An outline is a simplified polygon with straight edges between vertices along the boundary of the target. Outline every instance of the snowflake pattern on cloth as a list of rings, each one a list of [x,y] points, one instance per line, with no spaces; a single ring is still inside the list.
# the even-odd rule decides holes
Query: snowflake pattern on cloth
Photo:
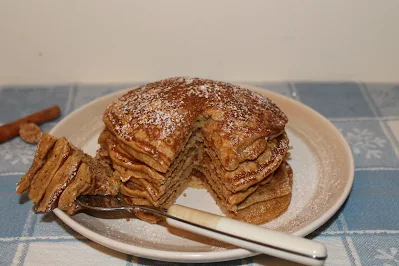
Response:
[[[371,132],[367,129],[362,129],[354,128],[352,132],[348,132],[345,136],[346,139],[351,146],[354,154],[359,155],[364,155],[367,159],[376,158],[381,159],[382,154],[383,152],[382,148],[386,145],[387,141],[376,136]]]
[[[377,254],[375,257],[377,259],[384,260],[384,266],[390,266],[399,265],[399,257],[397,256],[398,254],[398,248],[394,247],[392,247],[388,250],[390,251],[381,250],[383,249],[377,249],[378,256]],[[388,262],[390,263],[385,263]]]
[[[0,172],[22,172],[26,171],[29,167],[33,159],[36,149],[36,145],[28,144],[23,141],[18,137],[13,139],[13,140],[0,144],[0,164],[3,168],[0,168]]]
[[[341,132],[350,146],[355,160],[355,167],[395,167],[399,162],[398,156],[396,155],[392,145],[390,143],[388,138],[382,128],[379,121],[371,120],[373,121],[352,121],[334,122],[334,124]]]

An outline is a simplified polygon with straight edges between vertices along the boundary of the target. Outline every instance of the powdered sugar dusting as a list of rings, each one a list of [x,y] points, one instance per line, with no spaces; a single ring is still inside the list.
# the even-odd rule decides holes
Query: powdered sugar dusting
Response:
[[[159,139],[164,139],[171,135],[173,132],[185,122],[185,117],[181,110],[181,105],[185,103],[181,100],[177,101],[173,98],[165,97],[166,92],[171,90],[170,85],[163,88],[150,88],[144,87],[127,95],[123,96],[120,100],[114,103],[114,107],[120,111],[121,116],[118,120],[124,120],[124,123],[114,123],[116,132],[126,139],[130,139],[132,133],[136,131],[140,128],[149,129],[154,136]]]
[[[117,134],[127,140],[131,140],[140,136],[142,130],[153,139],[164,140],[176,132],[182,135],[186,134],[199,115],[208,114],[214,119],[227,121],[220,129],[222,135],[227,136],[240,135],[244,138],[231,139],[232,146],[237,145],[251,134],[262,134],[266,136],[281,131],[287,121],[285,116],[272,101],[263,97],[258,94],[238,86],[223,82],[187,77],[177,77],[148,84],[126,94],[109,106],[104,117],[109,121]]]

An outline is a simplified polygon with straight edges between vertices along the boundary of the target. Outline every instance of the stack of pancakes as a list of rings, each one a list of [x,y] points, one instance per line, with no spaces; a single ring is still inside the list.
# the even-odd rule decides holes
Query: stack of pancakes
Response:
[[[98,152],[99,157],[109,162],[122,182],[120,192],[128,203],[168,208],[189,185],[201,185],[207,189],[223,212],[230,217],[252,223],[260,224],[275,218],[287,208],[291,199],[292,177],[292,170],[284,160],[288,155],[289,141],[285,132],[285,126],[288,120],[284,113],[270,100],[244,88],[227,83],[195,78],[180,78],[168,79],[148,84],[123,95],[109,106],[103,116],[105,128],[99,139],[101,148]],[[139,211],[135,214],[148,222],[156,222],[158,217]]]

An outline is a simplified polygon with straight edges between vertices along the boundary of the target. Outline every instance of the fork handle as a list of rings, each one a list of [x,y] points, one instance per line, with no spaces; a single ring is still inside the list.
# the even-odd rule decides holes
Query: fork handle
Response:
[[[323,265],[327,256],[327,251],[324,245],[318,242],[304,238],[280,232],[269,230],[259,226],[235,220],[225,217],[175,204],[170,207],[167,212],[169,216],[166,220],[169,225],[185,230],[225,242],[249,250],[270,255],[276,257],[308,265]]]

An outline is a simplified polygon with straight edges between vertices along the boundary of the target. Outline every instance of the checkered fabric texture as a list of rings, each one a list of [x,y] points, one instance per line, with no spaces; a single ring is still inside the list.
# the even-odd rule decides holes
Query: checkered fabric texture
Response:
[[[340,130],[352,149],[356,168],[353,188],[348,199],[342,208],[324,226],[308,236],[327,245],[329,257],[325,265],[399,265],[399,86],[391,84],[321,83],[257,83],[252,85],[274,91],[295,99],[313,108],[329,119]],[[139,258],[117,252],[97,244],[76,233],[61,222],[52,213],[36,215],[32,211],[32,205],[25,195],[21,196],[15,194],[15,184],[28,168],[34,156],[35,146],[24,143],[19,137],[0,145],[0,265],[181,265],[176,263],[168,263]],[[61,107],[63,116],[95,98],[133,84],[116,86],[72,85],[49,87],[0,87],[0,125],[27,115],[55,104]],[[292,265],[292,263],[261,255],[252,258],[211,264],[216,265],[272,265]],[[61,118],[41,126],[44,131],[50,130]]]

